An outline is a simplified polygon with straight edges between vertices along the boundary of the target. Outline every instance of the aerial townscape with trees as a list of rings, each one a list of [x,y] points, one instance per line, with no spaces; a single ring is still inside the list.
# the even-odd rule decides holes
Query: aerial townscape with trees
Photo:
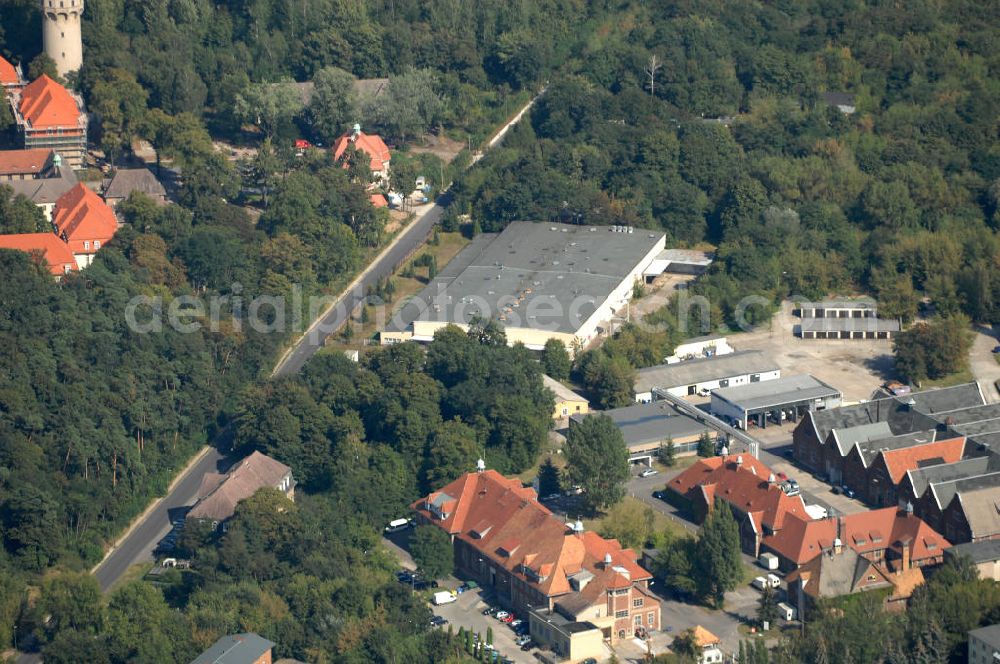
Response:
[[[1000,456],[1000,334],[1000,17],[1000,5],[985,0],[617,0],[65,0],[1,0],[0,5],[0,580],[0,662],[209,663],[222,642],[271,644],[273,660],[326,663],[619,662],[782,664],[959,664],[986,646],[1000,658],[1000,574],[987,564],[1000,563]],[[838,388],[835,407],[806,396],[787,407],[755,406],[769,380],[756,370],[666,384],[648,371],[684,373],[722,358],[726,335],[740,351],[765,345],[786,374],[808,373]],[[475,263],[521,222],[543,223],[554,238],[576,227],[602,244],[649,241],[637,271],[505,242],[496,264]],[[596,332],[587,336],[536,326],[532,298],[550,290],[579,296]],[[806,301],[834,303],[846,297],[877,302],[877,313],[818,316],[831,336],[808,341],[789,312]],[[393,344],[378,336],[433,289],[446,294],[423,307],[443,322],[428,332],[410,317],[411,340]],[[472,275],[497,312],[450,293]],[[741,389],[743,419],[722,415],[720,402]],[[851,524],[892,510],[891,532]],[[706,256],[695,271],[652,267]],[[868,341],[858,320],[891,324]],[[579,237],[559,251],[591,251]],[[713,344],[680,357],[683,344]]]

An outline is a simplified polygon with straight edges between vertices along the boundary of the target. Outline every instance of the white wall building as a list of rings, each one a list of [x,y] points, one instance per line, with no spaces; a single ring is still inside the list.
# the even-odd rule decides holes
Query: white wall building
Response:
[[[678,397],[693,395],[721,388],[778,379],[781,374],[780,367],[760,351],[748,350],[672,364],[665,364],[638,370],[634,389],[636,402],[647,402],[653,400],[653,389],[659,389]]]
[[[734,352],[734,348],[728,344],[727,337],[716,335],[708,335],[687,340],[677,345],[672,356],[665,358],[666,364],[672,364],[688,360],[729,354]]]

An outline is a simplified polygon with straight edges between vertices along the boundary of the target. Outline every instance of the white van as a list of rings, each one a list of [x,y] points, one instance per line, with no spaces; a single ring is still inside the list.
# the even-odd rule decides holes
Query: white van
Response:
[[[384,529],[385,533],[394,533],[403,530],[412,526],[413,524],[412,520],[404,518],[396,519],[390,522]]]
[[[457,599],[455,595],[452,591],[440,591],[434,593],[433,600],[433,605],[440,605],[448,603],[455,602]]]

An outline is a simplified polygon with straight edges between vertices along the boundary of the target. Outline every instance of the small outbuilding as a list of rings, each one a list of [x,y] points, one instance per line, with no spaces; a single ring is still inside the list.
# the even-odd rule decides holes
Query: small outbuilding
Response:
[[[840,391],[810,375],[795,375],[770,381],[714,390],[711,396],[711,411],[719,418],[733,422],[745,430],[750,421],[763,428],[769,419],[777,423],[787,420],[794,423],[808,412],[838,407],[842,401],[842,395]]]

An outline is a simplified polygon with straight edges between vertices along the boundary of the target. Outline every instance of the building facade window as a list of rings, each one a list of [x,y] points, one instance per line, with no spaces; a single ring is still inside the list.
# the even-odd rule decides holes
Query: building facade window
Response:
[[[84,241],[84,248],[85,250],[89,250],[90,248],[90,241]]]
[[[634,598],[632,604],[634,608],[642,607],[643,605],[643,598]]]
[[[628,610],[622,610],[620,611],[616,611],[615,616],[617,618],[626,618],[630,615]]]
[[[647,617],[648,625],[651,627],[655,625],[655,612],[651,612],[646,615],[648,616]]]
[[[635,616],[634,623],[636,627],[641,627],[642,625],[642,618],[641,614]]]

